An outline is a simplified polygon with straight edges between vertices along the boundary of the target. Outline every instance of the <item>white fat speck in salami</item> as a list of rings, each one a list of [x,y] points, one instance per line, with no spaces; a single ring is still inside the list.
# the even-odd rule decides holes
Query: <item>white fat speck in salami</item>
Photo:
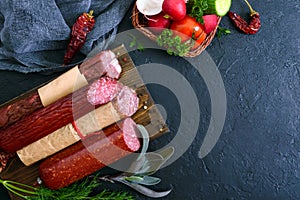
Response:
[[[113,102],[114,106],[116,106],[117,110],[121,113],[126,116],[131,116],[137,111],[139,103],[139,99],[135,91],[126,86],[124,86],[120,92],[116,97],[116,98]]]
[[[136,124],[131,118],[128,118],[124,120],[122,129],[123,131],[123,135],[126,145],[127,143],[128,148],[132,150],[133,151],[137,151],[140,147],[140,143],[138,138],[137,135],[138,130]]]
[[[93,105],[105,104],[105,103],[109,102],[116,97],[123,87],[123,85],[115,79],[114,79],[107,77],[103,77],[93,82],[90,87],[87,93],[87,100]]]

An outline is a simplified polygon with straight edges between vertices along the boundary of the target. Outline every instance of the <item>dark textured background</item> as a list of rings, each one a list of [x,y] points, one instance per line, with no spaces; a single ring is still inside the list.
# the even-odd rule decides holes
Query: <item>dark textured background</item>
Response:
[[[227,113],[225,125],[220,139],[211,153],[201,161],[197,155],[209,122],[210,112],[210,99],[205,85],[200,77],[182,69],[182,59],[170,57],[164,53],[153,50],[131,53],[132,59],[137,65],[169,59],[175,69],[183,73],[190,82],[198,95],[201,112],[201,118],[199,132],[193,143],[185,154],[178,160],[171,165],[159,171],[156,176],[162,178],[162,182],[153,188],[163,190],[171,187],[174,191],[165,199],[296,199],[300,199],[300,91],[300,73],[299,58],[300,54],[299,1],[268,0],[264,1],[252,1],[253,8],[261,13],[262,27],[257,35],[244,35],[235,29],[227,17],[222,18],[221,26],[231,29],[232,34],[219,39],[215,38],[207,50],[219,68],[225,85],[227,96]],[[0,71],[0,99],[2,103],[58,75],[56,74],[48,76],[37,74],[25,75],[13,72]],[[155,100],[165,106],[169,116],[167,121],[172,132],[178,128],[176,113],[178,108],[175,101],[168,104],[169,93],[165,88],[161,88],[155,85],[150,85],[149,89]],[[241,0],[233,2],[231,10],[239,13],[245,18],[248,14],[248,10],[245,4]],[[172,133],[152,143],[151,148],[155,148],[173,137]],[[120,27],[120,31],[132,28],[130,24],[130,13],[128,13]],[[7,194],[1,190],[1,199],[7,199]],[[114,184],[115,188],[127,189],[125,187]],[[137,199],[148,199],[140,195]]]

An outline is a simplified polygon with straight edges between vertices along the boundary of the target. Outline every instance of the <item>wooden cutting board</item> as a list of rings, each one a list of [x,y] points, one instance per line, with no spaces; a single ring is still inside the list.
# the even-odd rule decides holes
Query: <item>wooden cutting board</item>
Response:
[[[159,111],[156,106],[141,78],[136,68],[125,47],[122,45],[113,50],[118,57],[118,58],[123,70],[119,80],[124,84],[134,89],[137,93],[140,100],[139,110],[131,117],[137,124],[141,124],[146,127],[149,133],[151,139],[156,138],[169,131],[164,119]],[[5,179],[10,180],[17,181],[22,183],[31,185],[35,183],[38,176],[38,167],[40,162],[34,164],[30,166],[25,166],[20,160],[17,155],[11,159],[6,168],[0,175],[1,179]],[[12,200],[18,200],[22,198],[20,198],[11,193],[9,193]]]

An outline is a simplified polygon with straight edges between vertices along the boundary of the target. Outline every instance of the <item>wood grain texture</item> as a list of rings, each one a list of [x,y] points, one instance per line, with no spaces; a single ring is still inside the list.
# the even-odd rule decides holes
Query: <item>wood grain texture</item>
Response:
[[[123,70],[121,75],[120,80],[123,84],[128,86],[134,89],[137,93],[140,100],[139,110],[131,117],[137,124],[141,124],[145,126],[148,131],[150,135],[150,139],[154,139],[169,131],[164,119],[161,115],[142,80],[133,62],[124,46],[120,46],[113,50],[116,54],[121,65]],[[40,161],[30,166],[25,166],[16,155],[9,163],[4,171],[0,175],[1,179],[7,179],[17,181],[25,184],[34,185],[39,175],[38,172],[38,168]],[[20,198],[10,193],[11,200],[19,200]]]

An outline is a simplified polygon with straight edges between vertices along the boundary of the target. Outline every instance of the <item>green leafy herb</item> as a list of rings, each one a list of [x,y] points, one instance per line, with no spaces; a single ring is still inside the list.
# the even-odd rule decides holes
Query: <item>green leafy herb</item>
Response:
[[[42,186],[38,187],[34,187],[24,184],[19,183],[14,181],[6,180],[1,180],[0,178],[0,183],[10,191],[16,195],[28,200],[47,200],[51,199],[62,200],[68,200],[73,199],[71,200],[87,199],[100,200],[104,199],[109,200],[133,200],[134,198],[126,192],[116,192],[104,190],[97,194],[92,196],[90,196],[94,190],[100,187],[100,185],[95,176],[95,178],[91,180],[87,178],[83,181],[75,183],[67,187],[57,190],[51,190],[47,188]]]
[[[218,25],[217,37],[219,38],[223,35],[227,35],[231,33],[231,31],[229,29],[223,28],[219,26]]]
[[[136,36],[135,36],[131,34],[128,35],[132,38],[132,40],[129,45],[130,48],[136,47],[139,51],[143,51],[144,49],[144,45],[140,42],[137,40]]]
[[[202,24],[204,23],[202,16],[204,15],[205,10],[209,9],[208,8],[208,5],[207,0],[189,0],[187,4],[187,7],[189,15],[195,18],[196,20]]]
[[[192,39],[188,40],[185,42],[184,43],[182,42],[180,37],[178,36],[173,37],[173,31],[168,29],[164,29],[160,35],[158,36],[156,41],[158,45],[166,48],[168,54],[178,56],[182,56],[186,55],[194,44],[196,42]]]

